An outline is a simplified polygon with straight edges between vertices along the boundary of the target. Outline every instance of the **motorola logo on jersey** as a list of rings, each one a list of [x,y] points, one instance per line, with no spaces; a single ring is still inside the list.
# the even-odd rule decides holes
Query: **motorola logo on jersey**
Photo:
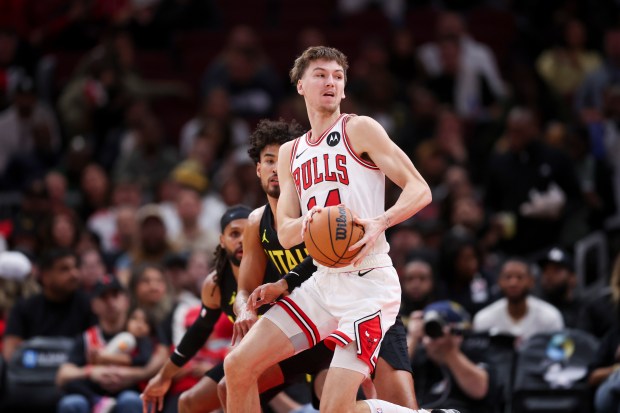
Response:
[[[316,156],[306,161],[293,171],[293,178],[299,194],[308,189],[313,185],[320,183],[324,181],[329,182],[338,182],[344,185],[349,185],[349,178],[346,164],[347,160],[346,156],[341,154],[334,155],[332,154],[324,154],[321,156]]]
[[[327,144],[332,147],[336,146],[340,141],[340,133],[336,131],[334,131],[329,134],[326,139]]]

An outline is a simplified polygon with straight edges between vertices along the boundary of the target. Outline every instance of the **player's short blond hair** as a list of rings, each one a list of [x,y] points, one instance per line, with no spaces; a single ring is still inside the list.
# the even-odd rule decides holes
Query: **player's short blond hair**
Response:
[[[345,79],[345,83],[347,79],[346,75],[348,67],[348,60],[345,54],[337,49],[324,46],[314,46],[307,49],[298,57],[297,57],[293,66],[289,73],[292,84],[296,84],[301,78],[311,62],[318,60],[334,61],[341,65],[344,71]]]

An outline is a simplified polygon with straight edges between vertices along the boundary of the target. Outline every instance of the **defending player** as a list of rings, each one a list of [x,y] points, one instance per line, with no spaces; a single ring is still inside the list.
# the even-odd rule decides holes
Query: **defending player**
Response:
[[[204,344],[211,333],[222,311],[234,319],[232,305],[237,289],[237,280],[242,254],[242,240],[251,208],[240,205],[229,208],[220,220],[222,232],[219,245],[216,251],[215,270],[208,275],[203,284],[201,292],[202,306],[199,317],[188,330],[170,358],[160,370],[149,382],[142,394],[144,412],[152,411],[149,406],[157,407],[159,412],[163,406],[163,399],[171,384],[172,380],[186,362],[191,359]],[[223,365],[221,364],[206,372],[203,378],[189,390],[183,393],[179,402],[179,411],[184,412],[197,410],[207,412],[220,408],[220,403],[217,393],[217,385],[224,375]]]
[[[370,118],[340,114],[340,102],[344,95],[347,64],[346,57],[334,48],[313,47],[306,50],[296,61],[291,73],[291,79],[305,100],[312,129],[305,135],[282,146],[279,153],[278,172],[281,190],[277,213],[279,239],[284,247],[296,245],[302,241],[308,220],[321,209],[315,206],[344,203],[360,217],[355,220],[365,228],[364,238],[350,248],[363,247],[351,266],[335,269],[320,266],[315,275],[269,311],[249,332],[246,338],[229,355],[225,361],[228,390],[227,406],[230,413],[259,412],[257,380],[261,373],[272,365],[326,339],[335,344],[335,350],[322,395],[322,412],[408,412],[412,411],[377,399],[355,404],[355,395],[360,384],[375,368],[380,345],[387,330],[394,323],[400,301],[400,287],[397,275],[387,254],[389,248],[384,232],[389,226],[407,219],[430,202],[430,190],[409,159],[389,138],[381,126]],[[404,190],[393,207],[384,212],[385,175]]]

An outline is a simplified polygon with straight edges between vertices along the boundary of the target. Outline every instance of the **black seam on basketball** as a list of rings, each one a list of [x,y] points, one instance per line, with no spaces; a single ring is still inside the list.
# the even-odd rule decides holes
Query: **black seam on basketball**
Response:
[[[352,256],[347,256],[349,255],[343,254],[340,259],[348,259],[350,260],[354,258],[361,250],[362,246],[356,250]],[[351,236],[349,239],[349,244],[345,250],[345,253],[350,251],[348,251],[349,246],[353,239],[353,231],[356,225],[357,227],[358,225],[354,223],[353,224],[351,230]],[[362,236],[354,242],[358,242],[361,238],[362,239],[365,233],[363,226],[360,226],[361,228]]]
[[[334,263],[335,261],[331,259],[320,249],[318,244],[316,243],[312,234],[312,227],[311,222],[308,226],[307,230],[310,236],[312,243],[316,248],[316,250],[322,254],[327,260],[322,260],[315,258],[317,257],[311,257],[323,265],[328,266],[332,266],[335,264],[331,264],[327,263],[330,262]]]
[[[340,257],[341,261],[345,256],[348,251],[349,253],[348,249],[351,244],[351,242],[353,238],[353,232],[355,225],[354,221],[353,223],[353,217],[351,212],[351,223],[350,236],[348,237],[348,241],[343,253]],[[356,254],[351,257],[352,258],[347,257],[346,259],[351,259],[357,255],[357,252]],[[359,253],[359,248],[358,251]]]
[[[331,211],[332,207],[328,207],[330,208],[327,208],[328,216],[327,223],[328,221],[328,231],[331,247],[335,257],[340,257],[336,250],[335,250],[331,226]],[[336,260],[338,261],[334,261],[334,267],[336,267],[341,259]]]

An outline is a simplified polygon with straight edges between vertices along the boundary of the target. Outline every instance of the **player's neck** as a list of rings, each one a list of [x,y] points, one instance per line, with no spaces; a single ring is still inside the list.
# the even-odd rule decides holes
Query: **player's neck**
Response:
[[[239,272],[239,266],[233,265],[231,263],[231,270],[232,268],[233,275],[236,281],[238,280]]]
[[[314,110],[315,111],[308,111],[309,120],[311,127],[311,134],[310,141],[313,142],[317,141],[326,130],[333,125],[335,121],[339,118],[340,114],[340,110],[339,108],[332,112],[326,112]]]
[[[275,223],[277,212],[277,207],[278,199],[268,195],[267,198],[269,205],[274,217],[274,221]]]

